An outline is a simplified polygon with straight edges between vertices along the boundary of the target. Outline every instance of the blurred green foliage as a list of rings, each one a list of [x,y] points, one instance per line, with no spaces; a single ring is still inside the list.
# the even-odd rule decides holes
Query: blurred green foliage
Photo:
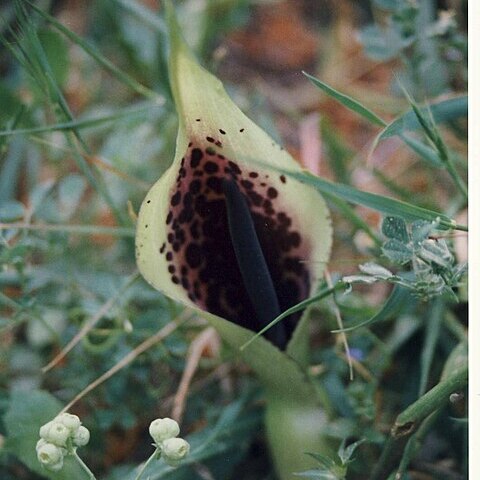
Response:
[[[41,478],[27,447],[15,443],[17,419],[28,412],[29,436],[47,417],[159,330],[181,314],[181,309],[137,278],[133,250],[134,221],[128,213],[127,201],[137,210],[149,185],[167,168],[173,156],[177,121],[170,99],[167,71],[165,35],[162,16],[139,1],[102,0],[80,7],[81,27],[74,27],[77,13],[62,2],[42,2],[41,7],[78,36],[69,38],[24,2],[29,17],[21,19],[11,1],[0,5],[0,33],[4,42],[0,55],[0,470],[3,480]],[[384,220],[383,228],[371,226],[371,236],[379,241],[360,245],[358,238],[365,228],[348,196],[343,204],[330,200],[339,252],[354,252],[399,274],[412,267],[415,280],[428,284],[423,298],[395,295],[388,290],[371,298],[379,283],[339,294],[314,309],[312,374],[327,390],[332,414],[331,435],[359,448],[345,447],[338,459],[320,459],[320,470],[303,474],[307,478],[367,478],[385,447],[394,418],[438,382],[452,351],[466,341],[466,293],[452,239],[431,223],[406,224],[404,219]],[[148,424],[154,417],[169,415],[192,339],[205,327],[200,321],[189,321],[81,400],[73,409],[93,434],[84,456],[90,467],[106,480],[132,478],[133,469],[149,455]],[[218,358],[202,358],[189,395],[182,427],[192,445],[191,461],[177,470],[161,467],[149,473],[151,479],[274,479],[261,429],[262,391],[225,348]],[[396,60],[391,95],[400,95],[397,80],[418,102],[442,94],[465,93],[467,44],[463,26],[449,13],[438,12],[434,1],[375,0],[370,7],[376,22],[360,27],[365,55],[382,62]],[[422,441],[405,462],[431,479],[461,479],[467,468],[466,424],[456,420],[466,415],[464,402],[444,406],[428,427]],[[214,70],[220,65],[214,50],[230,32],[245,26],[255,13],[250,1],[177,2],[187,38],[205,65]],[[347,135],[334,125],[333,112],[324,112],[321,125],[326,154],[334,179],[352,188],[358,161]],[[240,80],[227,86],[248,113],[262,115],[262,125],[278,136],[276,114],[249,80]],[[466,204],[452,182],[435,182],[435,189],[411,197],[452,219]],[[437,127],[447,140],[453,164],[464,175],[464,162],[456,147],[465,140],[465,127],[457,117]],[[371,325],[347,333],[356,376],[351,381],[343,348],[331,331],[338,328],[335,309],[339,308],[346,328],[374,319]],[[56,367],[43,374],[42,369],[100,311],[99,321]],[[333,263],[330,271],[334,280],[357,270]],[[427,177],[437,179],[439,163],[417,168]],[[445,204],[436,202],[438,190],[449,199]],[[228,360],[235,363],[227,375],[222,368]],[[382,171],[386,191],[393,188]],[[432,277],[440,287],[432,296]],[[329,469],[337,471],[337,477],[325,476]],[[438,153],[427,137],[425,145]],[[299,111],[288,120],[297,121]]]

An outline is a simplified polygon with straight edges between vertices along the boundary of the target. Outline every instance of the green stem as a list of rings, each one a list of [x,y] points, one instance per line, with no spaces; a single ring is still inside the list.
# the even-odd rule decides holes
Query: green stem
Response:
[[[415,431],[422,420],[449,401],[448,400],[450,395],[466,386],[468,379],[468,366],[466,365],[460,368],[449,377],[439,383],[400,414],[397,418],[391,432],[393,437],[400,437],[405,435],[409,435]]]
[[[445,314],[445,325],[448,329],[460,342],[464,342],[467,340],[468,336],[463,326],[457,318],[451,311],[447,310]]]
[[[408,440],[406,447],[396,474],[396,478],[403,478],[412,459],[418,450],[422,443],[422,441],[430,430],[439,416],[440,410],[437,410],[425,419],[422,424],[419,428],[417,432]]]
[[[411,437],[417,430],[422,421],[437,411],[448,402],[450,394],[462,389],[466,386],[468,379],[468,367],[466,365],[456,370],[451,376],[442,381],[402,412],[397,418],[391,430],[391,437],[387,440],[379,461],[373,471],[369,480],[384,480],[396,466],[402,457],[405,448],[412,448],[407,446]],[[419,432],[423,435],[423,431]]]
[[[75,449],[72,449],[72,455],[85,473],[88,475],[89,480],[96,480],[95,476],[88,467],[78,455]]]
[[[161,450],[157,447],[156,449],[148,459],[143,465],[141,469],[135,478],[135,480],[140,480],[143,474],[151,463],[158,458],[158,456],[161,452]]]

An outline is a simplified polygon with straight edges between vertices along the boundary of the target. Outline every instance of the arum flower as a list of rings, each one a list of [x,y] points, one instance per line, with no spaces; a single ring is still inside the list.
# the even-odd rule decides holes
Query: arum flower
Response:
[[[179,118],[179,126],[175,157],[170,167],[148,192],[138,216],[136,243],[137,264],[144,278],[154,287],[173,299],[200,311],[219,332],[224,340],[237,349],[282,312],[313,294],[317,288],[331,247],[331,227],[326,206],[318,192],[280,173],[278,169],[298,171],[301,167],[262,130],[243,114],[228,96],[219,80],[200,66],[182,38],[171,4],[167,1],[166,10],[170,41],[169,73],[171,86]],[[283,479],[292,478],[293,471],[300,471],[308,460],[304,451],[322,451],[320,428],[325,426],[325,414],[319,409],[315,391],[305,376],[307,338],[306,317],[292,316],[268,331],[265,338],[258,338],[243,354],[264,385],[269,399],[266,418],[272,452]]]

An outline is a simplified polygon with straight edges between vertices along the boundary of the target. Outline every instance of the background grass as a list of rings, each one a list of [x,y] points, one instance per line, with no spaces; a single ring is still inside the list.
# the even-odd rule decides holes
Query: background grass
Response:
[[[424,394],[437,385],[454,360],[465,355],[467,298],[462,266],[466,259],[466,37],[466,2],[404,1],[205,1],[175,2],[188,39],[203,63],[223,80],[238,105],[314,173],[302,177],[325,194],[333,215],[335,242],[329,269],[332,281],[355,275],[353,289],[321,302],[313,313],[312,374],[326,387],[332,407],[331,435],[348,443],[363,439],[348,465],[337,458],[323,464],[307,478],[385,478],[400,467],[403,478],[460,479],[467,475],[466,402],[446,388],[461,394],[464,383],[443,385],[434,402]],[[27,399],[38,398],[39,411],[55,411],[131,353],[135,359],[72,406],[91,432],[91,442],[81,455],[100,479],[129,479],[134,466],[148,457],[152,448],[146,431],[152,418],[170,415],[191,343],[206,326],[201,320],[188,318],[165,338],[137,356],[136,348],[182,314],[181,308],[148,287],[136,273],[133,250],[134,217],[147,190],[173,159],[177,123],[167,79],[165,34],[161,7],[154,1],[101,0],[96,2],[2,2],[0,21],[0,166],[0,471],[4,479],[35,479],[29,451],[17,436],[18,423],[35,421],[20,415]],[[262,390],[227,349],[205,348],[189,391],[181,429],[193,446],[189,463],[180,469],[159,468],[151,478],[182,479],[275,479],[261,431]],[[400,442],[389,434],[392,426],[412,406],[423,411],[418,431]],[[354,361],[354,377],[351,381],[337,322],[339,313],[346,328],[374,319],[366,326],[350,330],[347,338]],[[80,332],[89,330],[53,368],[43,369]],[[380,264],[392,272],[392,278],[376,270],[358,271],[365,262]],[[382,216],[404,217],[407,224],[394,220],[397,229],[381,228]],[[401,282],[404,291],[392,290],[392,284]],[[413,224],[421,218],[433,224]]]

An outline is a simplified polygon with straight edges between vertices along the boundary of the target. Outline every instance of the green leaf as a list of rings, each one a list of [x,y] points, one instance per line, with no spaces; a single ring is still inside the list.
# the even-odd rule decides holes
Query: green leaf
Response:
[[[362,444],[366,441],[366,439],[362,439],[352,443],[345,448],[343,444],[339,450],[338,454],[341,460],[344,465],[351,461],[351,458],[356,449]]]
[[[432,103],[427,107],[420,109],[421,113],[429,117],[431,112],[433,119],[436,124],[448,122],[468,115],[468,95],[462,96],[440,101],[436,103]],[[415,113],[411,110],[396,119],[383,130],[380,135],[380,139],[384,139],[395,135],[399,135],[407,131],[417,130],[421,128],[420,124]]]
[[[390,261],[400,264],[404,264],[412,260],[414,254],[412,248],[400,241],[395,239],[391,239],[384,243],[382,250],[383,254],[388,257]]]
[[[359,268],[361,272],[369,275],[374,276],[380,279],[388,279],[394,276],[393,273],[384,267],[373,262],[367,262],[367,263],[359,265]]]
[[[312,480],[318,479],[331,480],[339,480],[338,476],[332,473],[327,471],[313,470],[308,470],[308,471],[297,473],[294,474],[299,477],[304,477],[308,478]]]
[[[50,472],[44,469],[37,460],[35,445],[39,439],[39,430],[41,426],[54,418],[62,409],[61,403],[48,393],[44,391],[17,391],[12,393],[7,411],[3,419],[7,430],[6,449],[21,460],[31,470],[41,476],[54,480],[77,480],[88,479],[87,475],[75,461],[69,456],[65,458],[64,467],[60,472]]]
[[[372,284],[377,282],[378,281],[375,277],[368,275],[350,275],[342,277],[342,281],[349,284],[354,283],[359,283]]]
[[[382,223],[382,232],[387,238],[394,239],[406,244],[409,240],[409,237],[405,221],[401,218],[397,217],[386,217]]]
[[[380,61],[386,61],[393,58],[399,54],[403,48],[409,45],[412,41],[407,41],[401,38],[398,32],[392,28],[383,29],[376,25],[369,25],[360,30],[360,42],[363,44],[366,55],[375,60]]]
[[[334,183],[316,176],[308,172],[296,172],[275,167],[273,169],[313,186],[323,193],[334,195],[355,204],[362,205],[387,215],[401,217],[408,221],[413,221],[421,219],[429,221],[435,221],[438,219],[439,225],[444,228],[468,231],[467,226],[459,225],[453,220],[443,214],[398,200],[380,195],[361,191],[347,185]]]
[[[415,244],[420,243],[427,238],[432,231],[438,226],[436,222],[430,222],[419,220],[412,223],[411,227],[412,231],[412,239]]]
[[[342,329],[332,331],[333,333],[348,332],[352,331],[358,328],[373,324],[387,319],[399,314],[401,310],[407,302],[412,301],[412,296],[410,292],[407,288],[395,285],[389,297],[383,306],[374,316],[367,320],[355,325]]]
[[[38,36],[43,48],[54,77],[57,83],[61,86],[63,86],[67,78],[69,67],[69,56],[68,49],[63,37],[54,31],[43,29],[38,32]]]
[[[436,240],[427,240],[422,243],[417,253],[422,259],[427,260],[443,267],[449,267],[453,262],[453,257],[446,243],[443,239],[435,241]]]
[[[400,137],[419,157],[425,161],[431,166],[435,168],[445,168],[445,165],[440,158],[437,152],[432,148],[418,140],[409,136],[405,135],[400,135]]]
[[[302,72],[312,83],[333,98],[350,110],[358,114],[373,124],[380,126],[384,126],[387,124],[372,111],[362,105],[356,100],[338,91],[316,78],[305,72]]]
[[[11,119],[15,112],[19,110],[21,106],[21,102],[15,95],[11,89],[7,87],[4,82],[0,81],[0,104],[3,108],[0,108],[0,127],[2,127]]]

